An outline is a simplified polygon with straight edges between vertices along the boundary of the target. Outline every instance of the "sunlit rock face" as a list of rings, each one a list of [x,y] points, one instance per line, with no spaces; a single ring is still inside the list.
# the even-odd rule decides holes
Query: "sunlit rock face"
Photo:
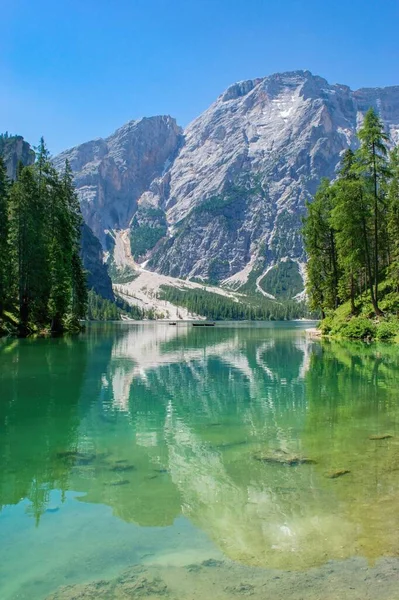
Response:
[[[129,122],[106,139],[98,138],[61,153],[54,160],[55,167],[61,169],[67,158],[75,174],[75,182],[81,203],[82,212],[87,223],[105,247],[106,230],[123,229],[128,226],[137,206],[137,201],[143,192],[148,189],[153,179],[162,175],[176,154],[181,138],[181,130],[170,116],[158,116]]]
[[[239,83],[232,86],[185,130],[185,143],[166,176],[168,181],[166,193],[158,193],[155,199],[165,210],[174,234],[155,255],[151,263],[153,269],[179,276],[199,276],[222,280],[239,273],[256,257],[259,271],[287,256],[302,262],[304,258],[300,229],[306,201],[312,197],[322,177],[333,178],[342,152],[349,147],[357,147],[356,130],[370,105],[377,109],[393,139],[399,139],[399,87],[353,91],[342,85],[330,85],[326,80],[307,71],[297,71]]]
[[[6,167],[8,178],[12,180],[16,179],[18,167],[20,163],[25,166],[34,164],[35,158],[35,153],[29,143],[25,141],[22,136],[18,135],[0,139],[0,155],[3,159]]]
[[[108,138],[91,141],[63,153],[55,160],[58,165],[67,157],[71,162],[86,221],[105,247],[106,229],[127,229],[139,204],[142,217],[147,210],[161,212],[169,229],[162,242],[155,237],[152,248],[146,249],[147,268],[177,277],[198,277],[216,281],[228,280],[231,285],[239,286],[246,282],[252,270],[260,277],[269,266],[289,257],[293,259],[301,270],[305,259],[300,231],[306,201],[312,197],[322,177],[334,178],[342,151],[357,147],[356,132],[367,109],[372,106],[378,110],[393,141],[399,141],[399,87],[352,90],[344,85],[330,85],[326,80],[307,71],[295,71],[237,83],[229,88],[182,132],[171,117],[156,117],[130,122]],[[136,225],[131,235],[144,235]]]

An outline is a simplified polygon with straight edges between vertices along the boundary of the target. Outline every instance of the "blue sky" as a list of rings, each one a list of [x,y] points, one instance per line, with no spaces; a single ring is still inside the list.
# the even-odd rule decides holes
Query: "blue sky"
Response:
[[[308,69],[334,83],[344,83],[353,87],[399,85],[399,0],[391,0],[77,0],[1,0],[2,32],[0,38],[0,130],[21,134],[34,145],[43,134],[52,153],[93,138],[107,135],[128,120],[158,114],[171,114],[184,126],[204,110],[231,83],[287,70]]]

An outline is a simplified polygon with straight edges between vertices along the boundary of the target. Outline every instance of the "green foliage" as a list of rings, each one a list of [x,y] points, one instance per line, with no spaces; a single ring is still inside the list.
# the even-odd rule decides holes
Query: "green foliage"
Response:
[[[291,299],[303,290],[303,283],[302,278],[299,272],[297,263],[291,260],[287,260],[281,262],[267,272],[260,282],[262,289],[276,297],[278,299]]]
[[[0,315],[5,307],[7,300],[10,283],[10,275],[9,271],[10,257],[10,251],[8,241],[9,226],[8,219],[9,187],[9,183],[7,179],[5,166],[0,155]]]
[[[308,255],[308,281],[307,288],[312,308],[319,308],[325,316],[332,308],[336,313],[321,326],[326,330],[349,337],[373,337],[376,333],[374,324],[370,324],[370,331],[366,330],[366,324],[353,318],[368,319],[398,312],[399,272],[399,162],[398,148],[392,152],[389,159],[386,144],[388,137],[376,112],[371,108],[366,114],[359,135],[360,149],[355,153],[348,149],[343,155],[338,178],[334,183],[322,182],[313,203],[308,206],[308,215],[304,222],[303,234]],[[340,305],[345,306],[349,299],[349,312],[343,323],[340,314]]]
[[[131,252],[133,257],[137,260],[142,257],[160,241],[167,234],[167,225],[165,215],[163,211],[156,208],[148,207],[139,209],[133,219],[131,227],[130,236]]]
[[[131,233],[131,248],[132,256],[136,259],[138,259],[155,246],[157,242],[165,236],[167,231],[166,226],[157,227],[153,227],[149,225],[144,225],[139,227],[133,227]]]
[[[351,339],[372,339],[375,337],[377,329],[375,324],[371,320],[361,316],[357,317],[354,317],[345,323],[341,325],[340,329],[335,329],[334,332],[340,334],[344,337]]]
[[[19,168],[17,180],[11,185],[9,193],[2,193],[2,171],[0,165],[0,226],[3,234],[0,244],[4,244],[7,268],[7,287],[1,285],[3,268],[0,260],[0,308],[7,306],[18,307],[19,321],[19,334],[24,336],[35,330],[48,329],[55,333],[61,333],[65,328],[78,329],[79,319],[84,317],[86,312],[86,288],[85,275],[80,257],[80,229],[82,221],[79,205],[72,183],[72,172],[67,164],[62,178],[57,174],[50,161],[48,152],[42,139],[38,148],[36,164]],[[6,218],[4,223],[4,197],[7,205]]]
[[[378,324],[376,335],[376,339],[379,341],[389,341],[396,337],[399,333],[399,324],[398,320],[392,321],[387,321],[385,320]]]
[[[339,275],[335,235],[331,222],[331,214],[334,204],[334,190],[327,179],[323,179],[312,203],[307,203],[308,215],[304,220],[303,233],[305,248],[308,255],[308,275],[307,290],[311,310],[320,309],[323,315],[327,310],[336,308],[339,304],[338,291]]]
[[[111,321],[120,320],[123,314],[131,319],[137,320],[141,320],[145,318],[150,319],[154,318],[153,311],[146,311],[136,306],[132,306],[118,296],[115,297],[115,302],[105,299],[96,294],[94,290],[90,290],[88,293],[87,318],[89,320],[102,321]]]
[[[90,290],[88,293],[87,316],[88,320],[102,321],[119,320],[121,315],[121,311],[114,302],[103,298],[94,292],[94,290]]]
[[[286,320],[310,317],[309,312],[305,304],[294,301],[288,301],[283,303],[277,302],[261,297],[244,297],[239,301],[211,292],[200,289],[180,289],[167,286],[162,286],[159,298],[180,306],[184,306],[190,312],[196,315],[200,315],[213,320]]]

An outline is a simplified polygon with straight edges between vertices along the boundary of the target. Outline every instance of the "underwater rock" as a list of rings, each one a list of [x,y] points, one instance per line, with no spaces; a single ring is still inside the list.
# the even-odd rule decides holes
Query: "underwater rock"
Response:
[[[391,434],[378,434],[374,435],[370,435],[369,437],[369,440],[382,440],[389,439],[395,437]]]
[[[309,464],[316,464],[315,460],[306,457],[300,456],[287,454],[286,452],[281,450],[282,451],[266,452],[256,452],[253,456],[254,459],[260,462],[271,464],[275,464],[283,466],[295,466]]]
[[[96,454],[86,454],[76,450],[66,451],[57,452],[56,457],[61,460],[70,461],[77,465],[87,465],[93,462],[96,458]]]
[[[126,479],[123,480],[112,482],[108,485],[112,486],[119,486],[126,485],[130,483],[130,481]]]
[[[255,588],[252,584],[246,583],[242,583],[236,586],[229,586],[224,589],[228,592],[239,595],[253,595]]]
[[[241,440],[236,442],[232,442],[222,443],[217,445],[216,448],[221,449],[225,449],[249,444],[247,440]]]
[[[134,465],[124,464],[113,464],[115,465],[111,466],[109,470],[113,472],[127,472],[131,471],[136,470],[136,467]]]
[[[223,565],[224,564],[223,561],[222,561],[215,559],[209,558],[211,559],[204,560],[201,564],[201,566],[206,567],[219,567]]]
[[[48,507],[45,512],[48,513],[55,513],[59,511],[60,509],[60,507],[56,506],[52,507]]]
[[[341,469],[343,470],[338,470],[330,473],[325,476],[330,479],[335,479],[345,475],[351,473],[351,471],[346,469]]]
[[[60,588],[55,592],[46,598],[49,600],[121,600],[146,598],[150,600],[157,600],[162,597],[166,596],[170,597],[168,587],[160,577],[151,574],[140,567],[133,567],[116,578],[108,580],[101,580],[85,584],[68,585]]]

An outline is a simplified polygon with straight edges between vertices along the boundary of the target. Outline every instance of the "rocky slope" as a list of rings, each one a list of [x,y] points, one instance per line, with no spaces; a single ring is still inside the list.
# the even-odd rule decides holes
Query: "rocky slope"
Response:
[[[296,71],[238,83],[230,87],[201,115],[188,126],[182,135],[174,120],[169,117],[156,117],[127,124],[106,140],[96,140],[63,153],[57,160],[69,159],[76,174],[76,181],[85,218],[106,248],[106,231],[130,228],[134,259],[145,262],[148,269],[179,278],[198,278],[268,294],[267,275],[280,264],[285,278],[295,262],[297,273],[303,275],[305,257],[299,231],[306,200],[311,198],[322,176],[333,177],[342,151],[357,144],[355,133],[366,110],[372,105],[378,110],[394,143],[399,141],[399,87],[353,90],[343,85],[330,85],[326,80],[307,71]]]
[[[154,179],[163,175],[173,160],[182,140],[181,131],[173,118],[166,116],[158,116],[129,122],[106,139],[99,138],[63,152],[54,159],[55,166],[60,169],[67,158],[75,174],[75,182],[80,196],[82,212],[87,223],[105,247],[107,243],[106,234],[107,230],[119,230],[127,227],[136,210],[139,197],[147,190]]]

